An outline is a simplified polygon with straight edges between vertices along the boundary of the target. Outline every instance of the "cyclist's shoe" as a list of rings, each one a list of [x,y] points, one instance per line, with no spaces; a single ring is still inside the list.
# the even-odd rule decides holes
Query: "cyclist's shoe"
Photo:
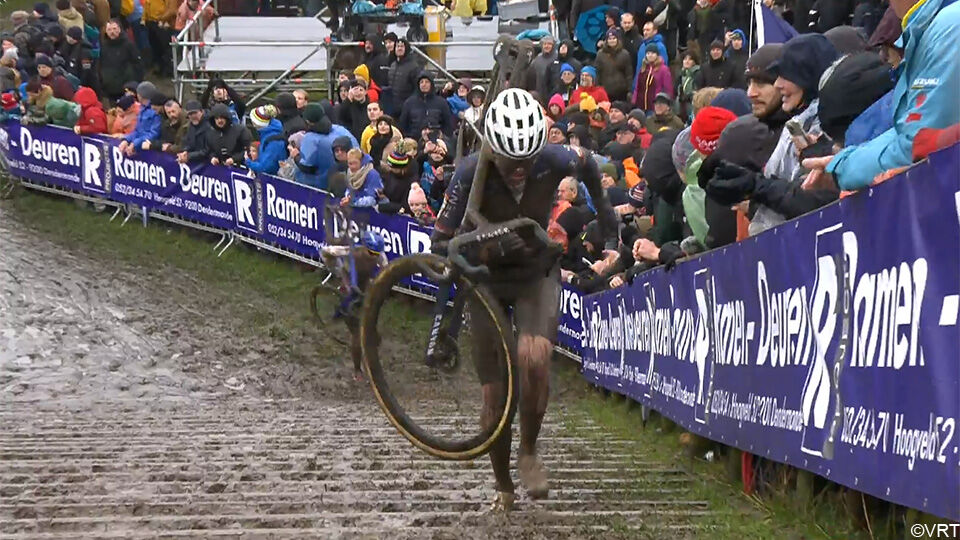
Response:
[[[546,470],[540,457],[535,454],[530,455],[519,455],[517,464],[520,480],[526,490],[528,495],[533,499],[543,499],[548,497],[549,490]]]
[[[497,491],[490,509],[490,513],[508,513],[512,511],[516,497],[515,493],[509,492],[503,492]]]

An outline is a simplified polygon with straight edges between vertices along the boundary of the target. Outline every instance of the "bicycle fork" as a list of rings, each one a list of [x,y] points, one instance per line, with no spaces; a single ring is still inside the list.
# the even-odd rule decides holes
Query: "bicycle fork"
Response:
[[[433,319],[426,352],[426,365],[449,372],[455,370],[459,364],[459,350],[457,346],[457,339],[463,320],[463,313],[466,294],[453,295],[453,307],[449,310],[447,305],[453,291],[453,279],[439,280]]]

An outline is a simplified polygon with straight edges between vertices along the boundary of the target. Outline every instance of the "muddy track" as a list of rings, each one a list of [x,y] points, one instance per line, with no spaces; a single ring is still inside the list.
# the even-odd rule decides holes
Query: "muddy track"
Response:
[[[517,511],[507,517],[486,513],[493,491],[488,461],[441,462],[415,449],[392,430],[364,387],[345,382],[349,372],[342,348],[299,335],[300,349],[324,349],[330,357],[311,362],[257,332],[237,332],[250,322],[236,318],[231,301],[262,310],[280,309],[268,299],[226,296],[168,269],[128,267],[93,259],[30,232],[0,205],[0,493],[0,538],[155,538],[159,537],[326,538],[681,538],[705,535],[711,518],[707,503],[690,498],[691,477],[671,465],[646,459],[633,442],[614,439],[560,398],[549,409],[540,447],[551,478],[551,499],[537,502],[519,497]]]

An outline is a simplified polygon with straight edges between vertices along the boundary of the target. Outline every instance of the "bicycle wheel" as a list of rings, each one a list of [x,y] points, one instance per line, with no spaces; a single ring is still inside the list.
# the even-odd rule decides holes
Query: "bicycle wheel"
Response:
[[[348,340],[344,336],[344,326],[334,319],[333,315],[333,311],[339,300],[338,291],[326,284],[322,284],[314,287],[311,291],[309,299],[309,307],[310,311],[318,325],[328,337],[343,345],[349,345]]]
[[[391,423],[405,438],[429,454],[447,460],[469,460],[485,454],[493,443],[505,430],[508,437],[515,409],[517,384],[514,364],[515,344],[512,328],[499,303],[486,291],[462,277],[455,283],[456,291],[455,303],[462,303],[466,316],[454,343],[446,342],[457,353],[452,364],[438,368],[426,365],[426,351],[434,315],[434,304],[411,299],[393,291],[396,286],[411,279],[423,283],[425,276],[441,274],[450,264],[446,259],[432,254],[416,254],[397,259],[387,266],[367,289],[361,322],[361,337],[364,365],[378,403]],[[492,402],[484,414],[483,398],[485,394]],[[480,426],[483,413],[486,426]]]

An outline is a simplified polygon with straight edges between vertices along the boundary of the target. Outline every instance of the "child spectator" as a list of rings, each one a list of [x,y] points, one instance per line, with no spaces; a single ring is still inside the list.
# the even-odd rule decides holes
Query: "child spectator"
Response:
[[[133,96],[126,95],[117,100],[117,106],[112,109],[107,113],[108,125],[108,131],[111,136],[117,138],[121,138],[133,132],[140,109],[140,105]]]
[[[8,120],[12,120],[19,121],[21,117],[20,105],[17,100],[15,94],[11,92],[5,92],[0,95],[0,122],[4,122]]]
[[[26,124],[44,125],[49,123],[58,126],[73,129],[79,117],[80,106],[75,103],[54,97],[53,91],[49,86],[41,85],[39,79],[33,78],[26,86],[29,106],[27,115],[21,121]]]
[[[152,83],[145,81],[137,85],[137,99],[140,104],[140,109],[133,132],[127,135],[120,144],[120,150],[130,156],[136,151],[149,149],[150,141],[159,139],[161,123],[161,119],[157,112],[151,107],[151,101],[158,92]]]
[[[80,106],[81,110],[80,116],[74,128],[74,132],[81,135],[100,134],[107,133],[108,128],[107,123],[107,117],[98,98],[93,90],[87,87],[80,87],[74,95],[74,102]]]
[[[433,226],[436,220],[436,216],[430,206],[426,195],[419,184],[413,184],[410,189],[407,202],[413,216],[421,225],[428,226]]]
[[[356,208],[367,208],[376,206],[378,202],[378,194],[383,188],[383,181],[379,174],[374,168],[372,162],[363,163],[365,157],[362,151],[357,148],[352,148],[347,152],[348,184],[345,195],[340,202],[340,206],[350,206]]]
[[[698,88],[700,66],[696,53],[689,51],[683,56],[682,67],[678,79],[676,90],[676,94],[679,105],[679,115],[684,122],[691,122],[694,116],[691,103],[695,92]]]
[[[259,143],[258,154],[255,158],[252,153],[245,161],[246,166],[256,173],[277,174],[280,167],[280,162],[287,158],[286,142],[283,136],[283,130],[281,122],[273,117],[275,110],[271,105],[256,107],[249,115],[252,124],[258,131]]]
[[[566,107],[564,103],[564,100],[560,94],[554,94],[549,100],[547,108],[547,116],[557,122],[564,114]]]

